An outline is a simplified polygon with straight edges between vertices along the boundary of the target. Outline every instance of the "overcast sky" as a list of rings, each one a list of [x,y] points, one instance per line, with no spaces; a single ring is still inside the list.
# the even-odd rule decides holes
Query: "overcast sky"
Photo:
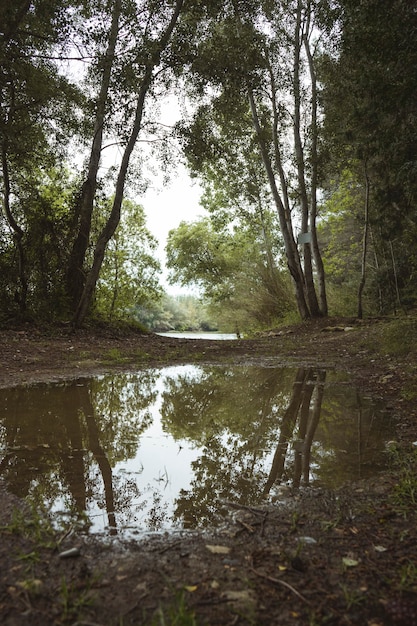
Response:
[[[195,220],[200,216],[204,215],[205,211],[199,204],[200,197],[202,192],[198,184],[190,178],[184,166],[179,166],[178,171],[172,178],[171,183],[164,187],[159,183],[155,183],[144,195],[140,200],[147,216],[147,226],[150,232],[155,236],[159,243],[157,254],[163,265],[165,261],[164,249],[167,241],[168,232],[178,226],[182,220],[189,222]],[[185,291],[176,287],[168,286],[166,282],[166,270],[162,277],[162,282],[169,293],[182,293]]]

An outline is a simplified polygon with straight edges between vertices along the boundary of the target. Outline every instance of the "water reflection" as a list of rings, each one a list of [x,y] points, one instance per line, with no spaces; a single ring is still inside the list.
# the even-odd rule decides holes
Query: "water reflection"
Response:
[[[383,461],[384,441],[392,436],[389,422],[369,399],[361,397],[348,382],[322,370],[255,367],[183,366],[128,374],[118,374],[60,384],[0,390],[0,450],[2,454],[0,472],[13,492],[75,520],[86,516],[94,531],[105,528],[113,534],[120,528],[155,530],[170,527],[198,527],[217,521],[221,515],[223,501],[252,505],[277,494],[279,484],[337,486],[347,481],[366,477],[379,470]]]

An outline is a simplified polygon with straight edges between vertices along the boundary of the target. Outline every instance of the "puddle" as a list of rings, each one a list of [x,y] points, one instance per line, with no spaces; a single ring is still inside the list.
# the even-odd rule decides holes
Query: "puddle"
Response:
[[[141,532],[203,527],[220,521],[225,502],[254,505],[279,498],[281,485],[334,487],[374,475],[383,469],[385,444],[393,435],[389,417],[369,398],[361,396],[345,377],[321,370],[247,366],[180,366],[130,373],[120,373],[56,384],[0,390],[0,473],[13,493],[53,512],[56,518],[86,519],[92,532],[116,533],[120,531]]]

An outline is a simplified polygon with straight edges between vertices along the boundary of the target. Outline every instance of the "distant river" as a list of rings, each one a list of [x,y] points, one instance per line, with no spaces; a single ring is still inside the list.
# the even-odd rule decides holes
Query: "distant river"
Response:
[[[193,339],[228,340],[236,340],[238,336],[234,333],[228,333],[206,332],[164,332],[156,334],[163,336],[177,338]]]

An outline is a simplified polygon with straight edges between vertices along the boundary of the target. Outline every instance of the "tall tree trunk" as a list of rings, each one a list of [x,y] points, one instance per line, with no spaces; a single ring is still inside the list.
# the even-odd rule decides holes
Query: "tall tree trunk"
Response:
[[[83,322],[88,312],[104,258],[107,244],[115,232],[119,223],[126,179],[130,158],[136,143],[140,131],[146,95],[152,83],[154,69],[159,63],[161,54],[168,44],[180,14],[184,0],[177,0],[171,19],[155,48],[154,52],[146,69],[139,92],[134,120],[130,136],[124,151],[116,184],[115,195],[111,212],[106,224],[100,234],[96,244],[92,266],[87,276],[81,297],[73,318],[72,322],[75,327],[79,327]]]
[[[277,480],[281,478],[284,470],[286,456],[290,438],[292,437],[299,410],[303,400],[305,389],[305,382],[307,374],[304,368],[298,368],[293,385],[289,404],[283,416],[280,426],[280,434],[279,439],[272,463],[270,472],[262,492],[264,496],[269,494],[272,487]]]
[[[26,309],[27,299],[28,283],[26,273],[26,257],[23,243],[24,231],[17,222],[13,215],[10,203],[10,196],[11,192],[9,170],[7,155],[7,139],[2,143],[2,166],[3,188],[3,205],[6,218],[9,225],[13,233],[13,237],[16,245],[18,256],[18,276],[20,285],[20,289],[16,291],[15,298],[19,306],[20,313],[23,314]]]
[[[311,154],[310,158],[311,174],[310,226],[310,230],[312,238],[311,244],[314,261],[316,268],[317,276],[319,307],[322,316],[328,316],[328,309],[325,278],[324,266],[318,242],[316,222],[317,220],[317,196],[318,174],[318,133],[317,112],[318,106],[317,81],[313,57],[311,52],[309,39],[310,19],[310,12],[304,36],[304,46],[308,62],[309,71],[311,86],[311,122],[310,126],[311,140]]]
[[[119,30],[119,23],[121,11],[121,0],[115,0],[113,8],[112,19],[107,48],[103,63],[103,70],[95,117],[93,140],[90,153],[87,176],[82,186],[75,210],[75,218],[78,222],[78,231],[71,252],[68,264],[67,277],[67,292],[73,309],[78,305],[85,283],[85,274],[84,267],[86,252],[89,245],[94,202],[97,186],[97,179],[101,156],[105,118],[111,74]]]
[[[300,315],[302,319],[306,319],[310,317],[310,311],[305,297],[304,288],[304,278],[296,243],[294,239],[293,233],[289,225],[290,217],[279,194],[272,165],[264,139],[262,129],[260,124],[254,97],[252,90],[248,88],[248,95],[252,116],[253,123],[259,146],[263,163],[267,174],[270,187],[279,218],[280,226],[284,241],[288,267],[293,280],[297,304]]]
[[[302,1],[298,0],[294,38],[293,79],[294,103],[294,114],[293,131],[295,152],[297,168],[298,186],[301,208],[301,226],[303,234],[309,232],[309,218],[310,216],[306,182],[305,177],[305,162],[304,151],[301,138],[300,118],[301,114],[300,66],[301,60],[301,51],[303,35],[302,8]],[[311,242],[303,242],[304,276],[307,296],[310,312],[313,317],[318,317],[320,313],[314,282],[313,273],[311,247]]]
[[[363,314],[363,303],[362,298],[366,280],[366,271],[367,257],[368,241],[369,219],[369,198],[370,184],[367,169],[367,165],[365,161],[365,193],[364,216],[364,225],[362,247],[361,276],[358,291],[358,304],[357,317],[362,320]]]
[[[273,165],[265,142],[264,135],[260,122],[254,95],[251,85],[247,83],[247,92],[254,128],[273,199],[277,210],[281,232],[283,237],[288,266],[293,282],[298,311],[302,319],[309,319],[311,315],[306,296],[304,275],[298,250],[293,231],[287,192],[287,184],[281,158],[277,130],[278,123],[277,106],[275,98],[275,82],[272,68],[266,57],[271,83],[271,88],[273,104],[273,131],[274,153],[283,194],[282,200],[276,183]],[[242,23],[242,19],[236,0],[232,0],[236,18]]]

